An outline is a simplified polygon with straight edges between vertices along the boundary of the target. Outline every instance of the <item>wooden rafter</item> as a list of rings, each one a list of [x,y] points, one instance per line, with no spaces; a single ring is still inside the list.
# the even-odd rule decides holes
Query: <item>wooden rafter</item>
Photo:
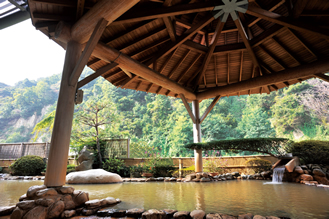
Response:
[[[273,37],[271,40],[273,41],[285,51],[299,66],[301,63],[302,62],[298,60],[292,53],[289,48],[284,45],[280,42],[279,41],[276,37]]]
[[[90,75],[78,82],[78,83],[77,87],[80,88],[86,84],[90,82],[103,74],[112,69],[118,65],[117,63],[110,63],[112,64],[108,64],[104,66],[99,69],[94,73]]]
[[[89,58],[98,42],[102,34],[105,29],[108,22],[108,21],[104,19],[100,19],[100,20],[97,24],[87,44],[75,67],[71,75],[69,83],[72,86],[76,84],[77,83],[83,69],[87,63]]]
[[[77,0],[77,7],[76,16],[76,20],[77,20],[82,17],[82,16],[84,12],[85,0]]]
[[[193,123],[195,124],[196,123],[196,119],[197,119],[199,118],[195,118],[195,117],[191,109],[191,108],[188,103],[184,95],[183,94],[179,94],[180,97],[188,113],[191,118]]]
[[[325,81],[329,83],[329,76],[326,75],[322,73],[318,73],[320,74],[315,74],[316,77]]]
[[[261,8],[253,6],[249,6],[247,11],[246,13],[256,17],[284,26],[298,31],[310,33],[317,36],[325,39],[329,39],[329,32],[320,28],[318,28],[313,25],[308,24],[299,22],[282,16],[278,14],[273,12],[267,11]]]
[[[186,74],[188,71],[189,73],[189,71],[195,64],[200,58],[202,55],[203,54],[199,54],[197,58],[192,62],[194,63],[191,63],[187,69],[183,71],[183,73],[178,77],[177,82],[180,83],[182,79]]]
[[[294,19],[298,18],[302,13],[308,2],[308,0],[299,0],[299,1],[295,3],[293,8],[292,13]]]
[[[230,82],[230,76],[229,78],[230,74],[230,53],[227,53],[227,84],[231,83]]]
[[[246,34],[245,30],[244,30],[240,20],[238,17],[234,22],[238,29],[240,35],[243,40],[243,41],[252,60],[255,68],[259,70],[260,74],[261,76],[262,74],[262,72],[257,58],[251,46],[247,35]]]
[[[262,45],[257,46],[265,53],[268,55],[266,56],[268,56],[278,64],[279,64],[282,70],[286,69],[287,68],[285,64],[280,60],[276,57],[275,56],[272,52],[267,49]]]
[[[186,4],[167,7],[158,8],[154,8],[146,10],[143,10],[139,8],[136,8],[130,11],[131,13],[122,16],[113,23],[116,24],[121,24],[134,22],[153,19],[185,14],[188,14],[200,12],[211,11],[213,10],[216,3],[211,1],[207,1],[209,2],[194,3],[186,5]]]
[[[167,29],[167,30],[172,42],[175,42],[176,40],[176,33],[171,17],[164,17],[162,18],[164,22]],[[168,7],[171,6],[172,0],[165,0],[163,4],[164,7]]]
[[[216,86],[218,86],[218,77],[217,66],[216,59],[216,55],[213,55],[214,59],[214,64],[215,78]]]
[[[221,34],[221,32],[225,24],[225,22],[222,22],[219,20],[216,27],[215,32],[215,33],[212,37],[211,41],[211,45],[207,53],[203,62],[202,69],[200,73],[199,74],[196,79],[196,83],[195,86],[198,86],[201,82],[201,80],[204,76],[208,65],[210,61],[216,46],[218,40]]]
[[[298,79],[305,77],[311,76],[319,73],[329,71],[329,58],[324,59],[292,68],[259,77],[228,85],[209,89],[207,91],[197,94],[197,99],[200,100],[220,95],[223,96],[238,92],[247,90],[259,87],[265,87],[270,85]]]
[[[214,17],[211,15],[206,16],[206,17],[196,24],[191,28],[184,32],[181,36],[177,38],[176,42],[169,42],[168,44],[164,45],[162,49],[156,54],[155,54],[153,59],[150,62],[150,64],[154,62],[156,60],[168,54],[179,46],[186,41],[199,30],[214,20]]]
[[[200,124],[202,123],[207,116],[211,111],[216,104],[220,98],[222,96],[217,96],[208,107],[201,117],[200,120]]]

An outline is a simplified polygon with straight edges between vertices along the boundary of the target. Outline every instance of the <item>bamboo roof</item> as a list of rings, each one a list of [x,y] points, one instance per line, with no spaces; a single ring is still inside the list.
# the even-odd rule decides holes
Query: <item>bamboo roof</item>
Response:
[[[119,55],[124,54],[151,69],[156,77],[160,73],[169,83],[159,83],[132,69],[127,70],[124,65],[116,63],[116,59],[109,61],[96,56],[92,53],[88,60],[87,65],[117,87],[148,92],[170,96],[179,97],[180,93],[176,89],[172,89],[171,82],[195,94],[198,100],[218,96],[228,96],[264,93],[269,93],[313,77],[317,77],[329,81],[328,77],[322,73],[329,71],[329,38],[329,1],[323,0],[211,0],[142,0],[108,25],[100,37],[102,44],[119,51]],[[55,31],[60,21],[73,24],[82,17],[97,4],[98,0],[28,0],[33,25],[65,49],[67,43],[55,38]],[[91,80],[87,79],[83,82],[79,82],[78,87]]]

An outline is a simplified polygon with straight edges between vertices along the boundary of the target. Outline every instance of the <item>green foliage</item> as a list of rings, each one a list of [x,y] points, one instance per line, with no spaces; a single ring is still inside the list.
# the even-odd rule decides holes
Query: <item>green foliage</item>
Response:
[[[195,166],[193,165],[182,169],[181,171],[182,173],[181,177],[183,177],[181,178],[187,177],[185,176],[195,172]],[[179,170],[177,170],[173,172],[172,176],[178,178],[179,178]]]
[[[155,177],[168,177],[172,176],[173,171],[176,169],[173,162],[172,158],[162,158],[156,157],[158,158],[154,158],[150,161],[149,165],[146,166],[150,171],[153,175]]]
[[[68,164],[70,165],[67,165],[67,172],[66,170],[67,174],[71,172],[75,172],[76,170],[75,169],[76,165],[72,164]]]
[[[32,132],[32,134],[35,134],[33,141],[36,141],[38,139],[39,135],[41,135],[45,133],[50,132],[52,131],[54,122],[55,116],[56,111],[55,110],[53,111],[47,115],[46,116],[45,118],[38,123],[37,123]]]
[[[222,174],[225,173],[227,165],[227,159],[226,159],[222,157],[207,157],[204,163],[205,171]]]
[[[114,158],[109,158],[108,160],[107,158],[105,162],[103,162],[103,169],[109,172],[120,174],[121,173],[124,171],[126,171],[125,165],[123,160]]]
[[[130,144],[130,157],[133,158],[145,158],[149,157],[149,153],[155,150],[155,148],[147,143],[146,141],[140,140],[138,142],[134,142]],[[154,152],[157,153],[159,152]]]
[[[9,168],[13,175],[18,175],[29,176],[40,175],[41,173],[44,169],[46,164],[45,163],[41,157],[32,155],[26,155],[28,156],[24,156],[16,160]]]
[[[252,138],[248,139],[239,139],[227,140],[215,141],[204,143],[192,143],[184,146],[189,149],[204,150],[223,150],[227,151],[230,150],[236,153],[240,151],[251,151],[268,154],[274,156],[281,155],[285,154],[283,147],[290,143],[289,139],[281,138]]]
[[[0,173],[2,173],[3,169],[4,168],[0,167]]]
[[[298,156],[301,160],[302,163],[307,164],[325,164],[329,165],[329,141],[307,140],[308,141],[294,142],[293,144],[289,145],[286,146],[286,150],[290,153],[293,153],[294,156]]]
[[[254,158],[255,159],[251,159],[247,161],[246,160],[246,165],[251,167],[250,168],[256,173],[260,173],[264,171],[270,170],[272,166],[270,161],[262,159]]]

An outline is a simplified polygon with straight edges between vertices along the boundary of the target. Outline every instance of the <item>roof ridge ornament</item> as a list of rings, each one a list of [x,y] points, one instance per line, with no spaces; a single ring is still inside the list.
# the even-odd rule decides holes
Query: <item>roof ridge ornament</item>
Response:
[[[246,12],[248,8],[248,0],[221,0],[224,5],[219,5],[214,7],[213,13],[214,18],[216,19],[220,17],[221,22],[226,22],[229,14],[231,16],[233,20],[237,20],[238,19],[238,15],[237,12],[246,13]]]

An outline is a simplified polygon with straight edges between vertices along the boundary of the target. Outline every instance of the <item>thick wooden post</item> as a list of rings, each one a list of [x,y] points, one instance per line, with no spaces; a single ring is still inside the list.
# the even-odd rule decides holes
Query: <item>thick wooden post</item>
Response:
[[[194,100],[192,103],[193,113],[195,117],[196,122],[193,125],[193,133],[194,143],[200,143],[202,140],[201,132],[200,115],[199,106],[199,102],[198,100]],[[194,150],[195,162],[195,172],[201,172],[203,171],[202,156],[202,150]]]
[[[82,50],[82,46],[78,43],[74,41],[68,41],[67,47],[64,66],[63,71],[55,118],[51,141],[51,145],[50,149],[45,180],[44,184],[48,187],[53,187],[65,185],[67,163],[68,159],[69,148],[72,125],[73,116],[74,112],[74,105],[77,83],[72,86],[69,85],[69,81],[72,73],[79,59]]]

